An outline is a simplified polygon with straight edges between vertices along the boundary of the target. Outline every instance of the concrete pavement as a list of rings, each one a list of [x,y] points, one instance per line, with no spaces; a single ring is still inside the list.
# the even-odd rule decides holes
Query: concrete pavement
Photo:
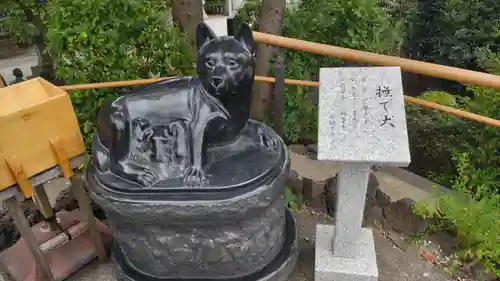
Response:
[[[24,54],[19,56],[14,57],[0,60],[0,73],[4,78],[7,84],[10,84],[15,78],[12,74],[12,70],[15,68],[20,68],[23,72],[25,78],[32,75],[31,67],[37,65],[38,61],[38,57],[37,52],[35,47],[30,47],[28,51]]]

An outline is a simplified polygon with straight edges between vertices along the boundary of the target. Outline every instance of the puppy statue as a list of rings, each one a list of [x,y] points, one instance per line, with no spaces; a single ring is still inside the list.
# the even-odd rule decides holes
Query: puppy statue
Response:
[[[246,125],[250,114],[255,63],[254,58],[256,47],[250,28],[246,24],[242,24],[235,36],[217,37],[209,27],[202,23],[197,27],[197,45],[198,51],[197,70],[199,77],[182,77],[161,81],[110,101],[99,112],[97,131],[94,137],[93,163],[100,172],[110,172],[144,187],[150,187],[162,179],[180,177],[185,186],[201,186],[206,181],[203,169],[205,150],[210,146],[227,144],[235,141]],[[263,146],[272,146],[273,141],[268,139],[258,131]]]

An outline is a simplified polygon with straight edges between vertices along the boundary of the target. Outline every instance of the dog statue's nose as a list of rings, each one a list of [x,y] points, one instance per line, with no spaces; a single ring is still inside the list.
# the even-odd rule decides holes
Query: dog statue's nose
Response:
[[[223,83],[223,79],[219,77],[212,77],[212,83],[215,88],[217,88]]]

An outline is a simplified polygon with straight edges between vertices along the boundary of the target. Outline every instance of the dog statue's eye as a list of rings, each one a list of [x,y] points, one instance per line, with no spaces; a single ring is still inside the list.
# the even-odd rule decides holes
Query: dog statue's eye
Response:
[[[205,65],[209,68],[211,68],[215,67],[215,63],[213,59],[208,59],[205,63]]]
[[[227,65],[231,68],[234,68],[239,66],[239,64],[236,60],[232,59],[228,59]]]

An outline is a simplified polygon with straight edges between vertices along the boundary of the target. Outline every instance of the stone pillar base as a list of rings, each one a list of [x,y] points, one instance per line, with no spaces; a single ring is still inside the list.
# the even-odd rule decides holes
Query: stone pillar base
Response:
[[[364,228],[362,232],[360,243],[352,248],[354,258],[335,257],[333,253],[333,249],[334,225],[317,225],[316,232],[315,263],[315,281],[374,281],[378,280],[378,271],[372,230]],[[348,247],[353,245],[344,245]]]
[[[284,235],[286,236],[284,244],[280,252],[277,257],[261,270],[252,274],[229,278],[208,277],[204,278],[181,278],[164,276],[160,277],[147,274],[136,268],[127,261],[127,257],[122,253],[120,249],[115,246],[112,251],[112,259],[115,271],[115,275],[118,281],[287,281],[297,262],[299,253],[297,226],[292,213],[286,210],[286,222]]]

